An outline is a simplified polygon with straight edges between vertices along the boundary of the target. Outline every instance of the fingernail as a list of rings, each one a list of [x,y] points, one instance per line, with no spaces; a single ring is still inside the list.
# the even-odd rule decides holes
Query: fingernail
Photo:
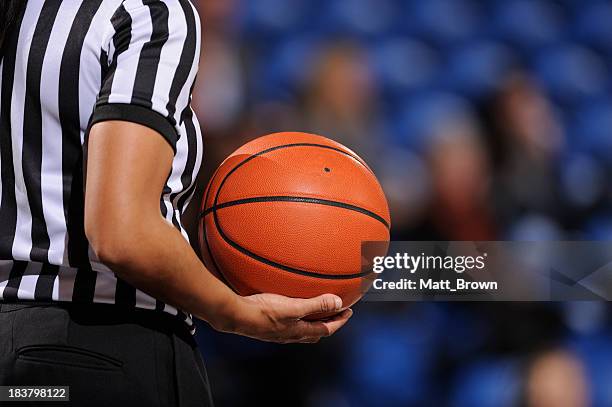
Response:
[[[336,297],[335,300],[335,308],[336,310],[340,310],[342,307],[342,300],[338,297]]]

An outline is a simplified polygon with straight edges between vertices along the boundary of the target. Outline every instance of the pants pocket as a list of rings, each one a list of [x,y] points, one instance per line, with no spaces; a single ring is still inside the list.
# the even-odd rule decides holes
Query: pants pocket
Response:
[[[104,370],[121,370],[123,363],[119,360],[103,354],[89,350],[66,345],[32,345],[25,346],[17,350],[16,355],[17,359],[47,364],[80,368]]]
[[[14,364],[8,385],[34,386],[38,385],[51,386],[69,386],[70,405],[79,406],[97,407],[118,405],[135,406],[149,406],[154,405],[140,392],[136,390],[123,370],[121,361],[106,355],[84,349],[62,345],[34,345],[21,348],[16,351]]]

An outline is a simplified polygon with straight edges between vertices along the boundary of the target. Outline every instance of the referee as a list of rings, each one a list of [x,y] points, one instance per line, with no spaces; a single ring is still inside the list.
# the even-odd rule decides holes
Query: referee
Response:
[[[1,0],[0,13],[0,385],[38,386],[43,385],[70,386],[70,404],[80,406],[203,406],[213,404],[206,373],[194,341],[192,315],[210,323],[215,329],[273,342],[314,342],[337,331],[353,313],[347,309],[331,320],[310,322],[301,319],[308,314],[343,309],[339,298],[329,294],[311,299],[292,299],[267,293],[241,298],[210,274],[190,247],[180,216],[193,195],[203,150],[199,124],[189,104],[200,56],[200,20],[190,0]]]

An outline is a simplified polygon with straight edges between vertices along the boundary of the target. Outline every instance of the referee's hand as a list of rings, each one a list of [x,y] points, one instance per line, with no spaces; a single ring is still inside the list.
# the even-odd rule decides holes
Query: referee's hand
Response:
[[[219,330],[238,334],[265,341],[280,343],[316,343],[323,337],[330,336],[340,329],[353,314],[351,309],[342,309],[342,300],[331,293],[308,299],[297,299],[274,294],[259,294],[251,296],[238,298],[228,318],[215,326]],[[303,319],[307,315],[338,312],[335,316],[328,319],[317,321],[308,321]]]

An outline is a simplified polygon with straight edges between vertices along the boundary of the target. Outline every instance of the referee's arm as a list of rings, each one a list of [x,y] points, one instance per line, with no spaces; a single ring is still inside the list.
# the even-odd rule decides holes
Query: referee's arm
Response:
[[[85,227],[87,236],[100,261],[106,264],[121,278],[153,296],[207,321],[217,329],[275,342],[315,342],[339,329],[350,317],[352,311],[346,310],[329,322],[308,322],[301,319],[309,314],[341,309],[340,299],[332,294],[310,299],[294,299],[268,294],[240,297],[208,272],[183,236],[162,217],[159,204],[163,188],[172,167],[177,123],[171,112],[181,112],[188,108],[189,97],[168,98],[168,91],[174,89],[190,89],[199,53],[199,43],[194,38],[198,30],[186,9],[184,0],[163,2],[182,7],[183,13],[164,10],[154,13],[139,9],[143,3],[126,0],[112,19],[115,30],[110,64],[93,116],[87,144],[85,203]],[[156,78],[161,66],[166,70],[166,77]],[[160,80],[173,80],[169,86],[158,86]],[[185,63],[192,67],[191,72],[184,72]],[[183,83],[176,83],[178,77]]]
[[[298,341],[313,342],[338,330],[350,315],[350,310],[331,322],[307,322],[298,319],[308,314],[336,309],[335,296],[327,295],[308,300],[300,300],[271,295],[239,297],[210,273],[200,261],[180,232],[162,218],[159,208],[159,197],[171,166],[173,153],[168,143],[154,131],[141,125],[118,121],[106,121],[92,128],[89,141],[85,205],[85,223],[87,236],[100,259],[122,278],[157,298],[192,313],[220,330],[242,334],[260,339],[282,342]]]

